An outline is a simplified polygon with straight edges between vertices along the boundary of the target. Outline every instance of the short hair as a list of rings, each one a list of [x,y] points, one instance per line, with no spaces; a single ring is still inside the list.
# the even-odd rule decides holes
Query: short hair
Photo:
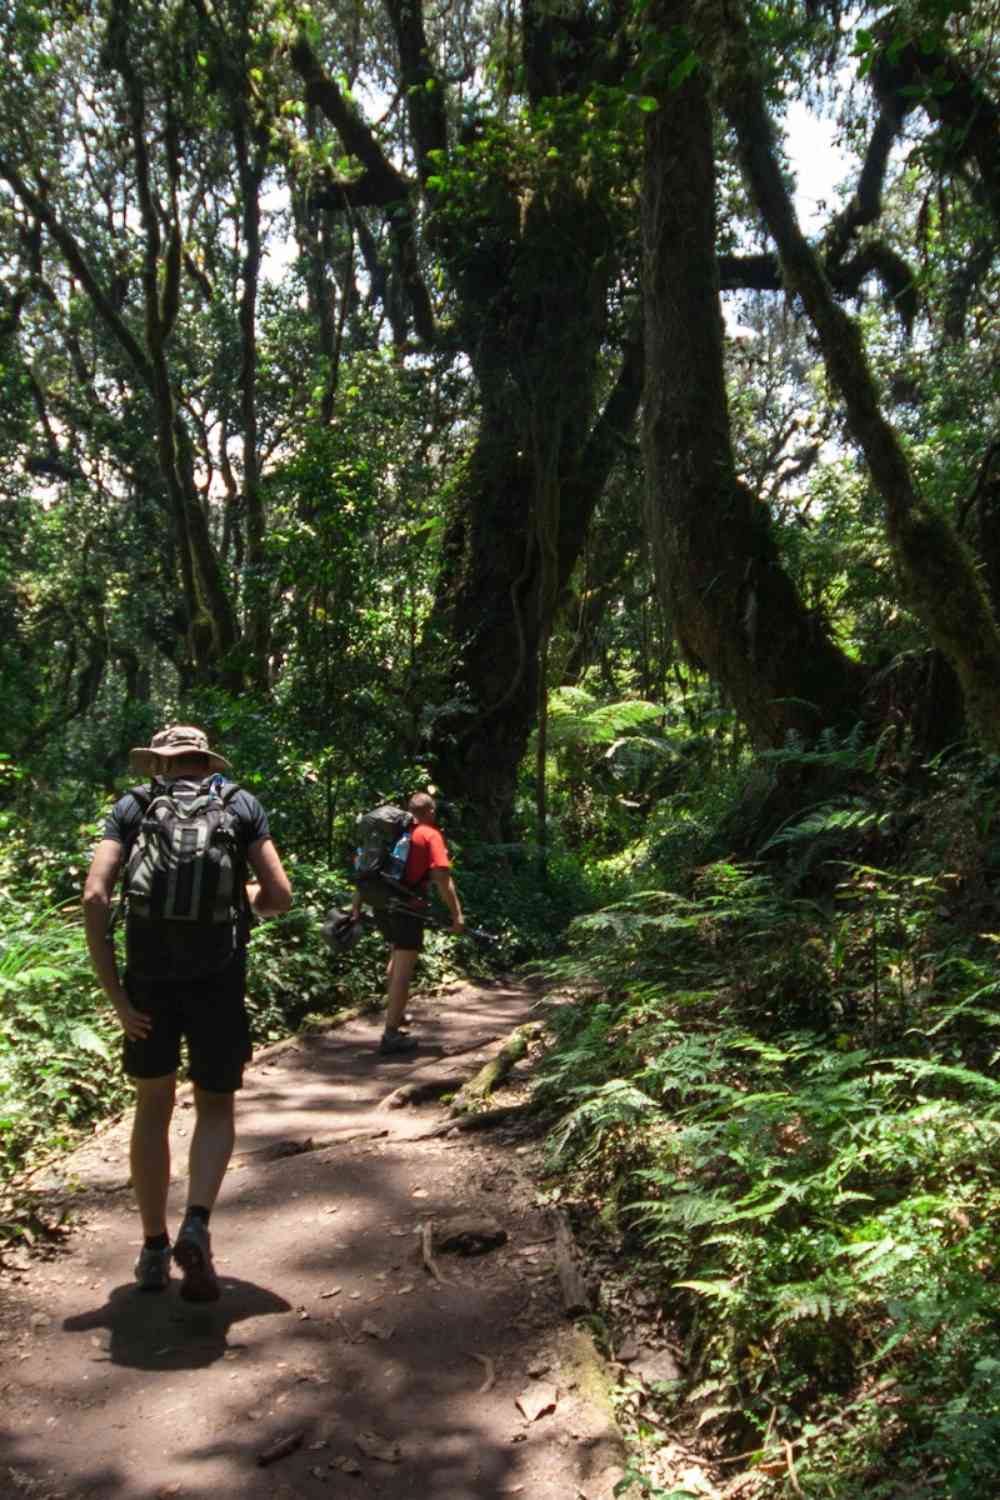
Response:
[[[408,811],[418,815],[434,815],[436,811],[436,804],[434,800],[428,793],[418,792],[411,796],[408,803]]]

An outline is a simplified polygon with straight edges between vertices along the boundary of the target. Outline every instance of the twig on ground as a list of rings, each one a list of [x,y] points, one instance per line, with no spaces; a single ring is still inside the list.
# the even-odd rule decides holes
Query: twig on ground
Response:
[[[261,1466],[266,1466],[291,1454],[297,1450],[304,1441],[305,1433],[301,1430],[287,1435],[260,1452],[257,1457],[257,1463]]]
[[[477,1393],[484,1394],[491,1390],[495,1382],[495,1367],[492,1360],[482,1354],[470,1351],[470,1357],[482,1364],[486,1373],[482,1384],[478,1389]]]
[[[793,1490],[800,1500],[806,1500],[798,1480],[794,1462],[792,1445],[788,1440],[784,1440],[783,1444],[789,1480]]]
[[[428,1219],[420,1227],[420,1239],[421,1257],[425,1270],[441,1285],[450,1284],[441,1275],[434,1260],[432,1251],[433,1237],[433,1220]]]

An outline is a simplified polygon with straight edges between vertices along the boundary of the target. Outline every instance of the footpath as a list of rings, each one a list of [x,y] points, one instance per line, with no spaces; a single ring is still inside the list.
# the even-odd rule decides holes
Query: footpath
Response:
[[[217,1305],[188,1305],[179,1298],[177,1276],[163,1294],[139,1294],[131,1272],[140,1236],[128,1182],[128,1117],[105,1128],[34,1181],[71,1212],[73,1228],[60,1247],[16,1255],[0,1281],[0,1495],[45,1500],[317,1500],[418,1497],[422,1500],[485,1500],[519,1494],[530,1500],[609,1500],[622,1471],[622,1445],[596,1377],[588,1339],[567,1320],[557,1267],[558,1236],[548,1211],[536,1203],[532,1171],[540,1146],[514,1128],[444,1134],[449,1112],[441,1102],[385,1103],[403,1085],[471,1077],[514,1030],[538,1016],[539,991],[499,982],[416,997],[411,1010],[422,1051],[401,1061],[377,1056],[378,1018],[367,1017],[280,1044],[258,1055],[238,1104],[236,1154],[212,1220],[213,1245],[224,1294]],[[183,1205],[191,1104],[182,1090],[173,1123],[172,1229]],[[446,1248],[457,1218],[458,1241],[481,1251],[467,1256]]]

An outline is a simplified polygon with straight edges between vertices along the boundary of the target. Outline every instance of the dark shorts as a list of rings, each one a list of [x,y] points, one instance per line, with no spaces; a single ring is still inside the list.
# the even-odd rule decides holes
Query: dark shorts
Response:
[[[393,947],[417,951],[423,950],[425,923],[404,910],[396,909],[403,899],[377,882],[364,881],[358,885],[363,901],[371,907],[374,920],[380,931]],[[426,910],[426,902],[416,897],[413,903],[415,910]]]
[[[134,1006],[153,1017],[151,1033],[140,1041],[124,1040],[123,1064],[126,1074],[137,1079],[159,1078],[175,1072],[181,1060],[181,1038],[187,1040],[189,1075],[194,1083],[210,1092],[229,1093],[242,1087],[244,1066],[252,1056],[249,1023],[245,1003],[246,975],[246,950],[241,948],[224,970],[196,980],[144,980],[125,975],[125,988]]]

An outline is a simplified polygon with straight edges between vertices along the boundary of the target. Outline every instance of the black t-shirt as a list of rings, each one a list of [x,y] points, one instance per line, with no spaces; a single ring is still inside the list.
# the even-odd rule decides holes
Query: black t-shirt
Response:
[[[262,839],[270,837],[267,815],[258,798],[241,788],[234,795],[228,805],[235,819],[244,851]],[[118,800],[107,817],[103,837],[122,844],[126,858],[139,831],[145,811],[138,800],[129,792]],[[178,778],[172,781],[158,779],[153,785],[156,791],[171,787],[182,802],[196,795],[203,782],[192,778]]]

